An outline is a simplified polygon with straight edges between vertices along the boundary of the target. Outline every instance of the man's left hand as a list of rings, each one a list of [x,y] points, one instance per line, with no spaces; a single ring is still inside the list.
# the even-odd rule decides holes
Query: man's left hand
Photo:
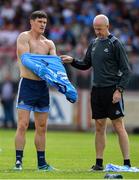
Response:
[[[113,98],[112,103],[114,103],[114,104],[120,101],[122,96],[121,97],[121,92],[118,91],[120,90],[115,90],[114,95],[113,93]]]

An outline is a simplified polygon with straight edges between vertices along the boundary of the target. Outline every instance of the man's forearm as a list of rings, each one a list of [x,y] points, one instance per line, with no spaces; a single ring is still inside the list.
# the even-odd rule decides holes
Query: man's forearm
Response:
[[[72,63],[71,64],[72,66],[78,69],[82,70],[86,70],[90,68],[91,67],[90,64],[85,61],[83,61],[79,59],[73,59]]]

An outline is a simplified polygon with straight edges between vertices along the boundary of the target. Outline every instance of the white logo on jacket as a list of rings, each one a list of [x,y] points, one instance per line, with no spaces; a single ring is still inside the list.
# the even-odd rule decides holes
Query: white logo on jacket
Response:
[[[105,47],[104,52],[109,52],[108,48],[106,48]]]
[[[92,51],[95,51],[96,48],[94,47],[93,46]]]

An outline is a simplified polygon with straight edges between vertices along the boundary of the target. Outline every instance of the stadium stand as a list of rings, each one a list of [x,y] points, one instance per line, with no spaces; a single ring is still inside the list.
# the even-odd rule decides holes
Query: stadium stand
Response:
[[[0,83],[3,83],[5,75],[9,72],[14,83],[18,82],[19,76],[17,65],[16,56],[16,39],[20,32],[24,31],[29,29],[29,25],[28,18],[32,11],[37,10],[44,10],[48,15],[48,22],[47,27],[45,32],[45,36],[53,40],[56,45],[58,55],[64,54],[68,54],[78,58],[82,58],[86,51],[88,44],[91,39],[95,37],[92,26],[92,21],[95,15],[102,13],[109,17],[111,26],[110,27],[110,31],[122,41],[125,46],[129,56],[130,62],[132,69],[132,76],[127,89],[139,91],[139,33],[139,0],[84,0],[86,1],[78,0],[36,0],[38,1],[30,0],[4,0],[0,2]],[[86,89],[90,88],[90,70],[84,71],[76,70],[70,66],[65,66],[69,75],[70,79],[77,88]]]
[[[88,44],[91,39],[94,35],[92,28],[92,21],[95,15],[100,13],[104,13],[110,18],[111,26],[111,32],[121,39],[121,40],[125,45],[130,57],[130,63],[134,74],[138,77],[139,75],[139,11],[139,1],[135,0],[119,0],[115,1],[105,0],[88,0],[84,1],[78,0],[39,0],[35,1],[31,0],[4,0],[0,2],[0,63],[1,67],[0,74],[0,81],[3,81],[3,73],[10,70],[13,80],[17,81],[19,77],[17,76],[16,63],[16,57],[15,53],[16,39],[18,35],[21,31],[27,30],[29,26],[28,17],[32,11],[40,9],[45,11],[48,15],[48,23],[46,31],[46,36],[54,41],[56,45],[58,55],[65,53],[76,56],[81,57],[83,56],[86,50]],[[88,79],[89,72],[80,72],[76,70],[76,72],[70,66],[69,73],[72,80],[80,86],[80,81],[77,80],[82,76],[84,79]],[[81,87],[88,88],[88,83],[82,85],[81,83]],[[137,81],[134,80],[139,78],[133,77],[133,81]],[[129,88],[132,89],[132,82]],[[133,87],[135,86],[133,83]]]

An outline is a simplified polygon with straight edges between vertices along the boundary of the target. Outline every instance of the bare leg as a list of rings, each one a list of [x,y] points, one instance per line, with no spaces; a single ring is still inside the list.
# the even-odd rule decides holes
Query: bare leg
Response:
[[[18,120],[16,133],[15,140],[15,149],[18,150],[23,150],[25,145],[25,133],[28,127],[29,123],[30,112],[25,110],[19,109],[18,110]]]
[[[95,120],[96,131],[95,138],[95,142],[96,154],[96,158],[99,159],[103,159],[103,154],[105,146],[106,136],[106,119],[97,119],[99,120]]]
[[[36,127],[35,134],[35,144],[37,151],[45,151],[45,136],[47,128],[47,123],[48,113],[42,113],[36,112],[34,113],[35,117],[35,129]]]
[[[47,113],[42,113],[36,112],[34,113],[35,117],[35,140],[34,138],[37,153],[38,167],[40,169],[45,169],[43,168],[47,169],[48,168],[47,163],[45,157],[45,136],[47,127],[46,127],[48,115]]]
[[[124,159],[129,159],[129,144],[128,135],[125,128],[122,118],[118,118],[118,119],[112,121],[113,126],[118,136],[120,146],[122,154]]]
[[[53,171],[56,169],[51,166],[47,164],[45,157],[45,144],[46,140],[45,135],[46,135],[47,125],[48,113],[43,113],[36,112],[34,113],[35,117],[35,129],[36,127],[35,134],[35,144],[37,152],[38,168],[39,170],[48,171]]]

